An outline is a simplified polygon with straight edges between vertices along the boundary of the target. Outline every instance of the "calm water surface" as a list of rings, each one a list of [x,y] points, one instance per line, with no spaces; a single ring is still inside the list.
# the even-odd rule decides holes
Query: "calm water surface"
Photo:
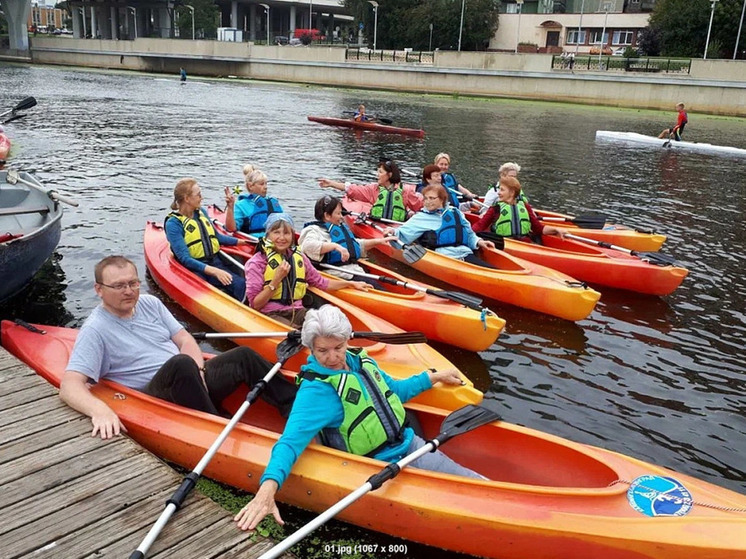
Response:
[[[311,219],[312,204],[320,194],[316,177],[371,181],[380,155],[398,159],[404,169],[418,170],[442,150],[451,154],[455,173],[472,190],[484,192],[504,161],[517,161],[522,166],[521,181],[536,207],[578,213],[600,210],[622,223],[653,228],[669,235],[663,251],[676,256],[691,272],[680,289],[663,299],[599,288],[604,295],[588,320],[572,323],[507,306],[494,307],[509,323],[497,343],[479,355],[438,347],[467,372],[507,420],[574,440],[615,450],[746,493],[746,361],[744,357],[746,237],[743,218],[746,201],[746,166],[743,159],[594,143],[595,130],[622,130],[653,134],[674,121],[675,113],[583,107],[542,103],[421,96],[251,82],[191,80],[182,88],[175,77],[0,65],[0,108],[10,107],[28,94],[40,101],[29,117],[7,127],[14,142],[13,167],[27,170],[81,202],[78,209],[65,209],[63,237],[54,257],[29,290],[0,309],[3,316],[78,327],[97,302],[92,287],[92,267],[103,255],[118,253],[132,256],[144,274],[142,235],[146,219],[163,220],[177,179],[191,174],[201,181],[206,202],[222,202],[221,187],[242,182],[241,165],[252,162],[268,173],[270,193],[280,198],[299,223]],[[371,112],[388,117],[403,126],[424,127],[426,140],[337,129],[307,122],[306,114],[337,116],[363,101]],[[692,106],[686,139],[746,148],[745,121],[698,115]],[[170,308],[192,329],[204,328],[169,302]]]

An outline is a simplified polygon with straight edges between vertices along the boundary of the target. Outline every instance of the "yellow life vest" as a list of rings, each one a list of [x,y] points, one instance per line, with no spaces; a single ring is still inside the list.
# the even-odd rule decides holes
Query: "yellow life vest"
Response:
[[[193,258],[201,260],[212,257],[220,251],[220,245],[214,227],[207,217],[203,214],[200,209],[195,212],[198,217],[188,217],[176,212],[171,212],[166,219],[175,218],[181,221],[184,231],[184,239],[190,254]]]
[[[289,261],[292,265],[290,272],[282,281],[279,289],[274,292],[270,298],[271,301],[275,301],[287,306],[292,305],[294,301],[302,299],[306,293],[307,288],[305,265],[301,254],[297,247],[294,248]],[[267,264],[264,274],[264,286],[268,285],[274,279],[277,268],[287,259],[282,254],[275,252],[269,245],[265,251],[267,259]]]

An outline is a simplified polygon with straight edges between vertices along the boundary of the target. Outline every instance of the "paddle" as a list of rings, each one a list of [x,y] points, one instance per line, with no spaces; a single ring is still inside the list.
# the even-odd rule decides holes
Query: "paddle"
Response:
[[[46,190],[41,183],[38,182],[33,176],[29,175],[35,182],[35,184],[20,177],[18,170],[12,169],[7,171],[6,180],[9,184],[15,184],[19,182],[27,186],[40,189],[46,193],[50,198],[56,202],[62,202],[74,207],[80,206],[79,204],[71,199],[59,194],[56,190]]]
[[[592,229],[603,229],[607,220],[606,216],[602,214],[587,214],[575,217],[563,217],[539,216],[540,221],[559,222],[563,222],[572,223],[581,228]]]
[[[393,333],[361,331],[356,331],[351,333],[351,338],[372,340],[384,343],[400,345],[423,343],[427,343],[427,339],[422,332],[407,332]],[[223,333],[211,333],[201,332],[193,333],[192,336],[196,339],[245,338],[263,338],[282,337],[296,339],[300,339],[300,331],[294,330],[286,332],[245,332]]]
[[[399,286],[456,302],[475,310],[480,311],[484,310],[481,305],[482,299],[470,295],[459,293],[459,292],[431,289],[418,285],[403,281],[397,280],[391,277],[359,272],[355,272],[329,264],[321,263],[320,265],[325,268],[351,274],[355,276],[363,277],[377,280],[381,282]]]
[[[30,96],[17,103],[13,108],[2,113],[0,113],[0,118],[8,114],[13,114],[19,111],[27,109],[34,107],[37,103],[36,98]]]
[[[383,124],[389,125],[393,124],[393,120],[375,115],[369,115],[365,114],[370,120],[371,121],[377,121],[382,123]],[[353,111],[343,111],[343,114],[348,114],[352,115],[357,114]]]
[[[294,338],[288,338],[279,344],[276,349],[278,362],[274,364],[264,377],[251,388],[243,403],[191,473],[186,476],[180,486],[167,502],[166,508],[138,547],[130,556],[130,559],[144,559],[146,553],[172,515],[177,510],[194,487],[203,471],[245,412],[256,399],[284,363],[301,349],[300,339]]]
[[[668,135],[668,139],[662,144],[662,148],[672,147],[671,146],[671,142],[673,137],[673,133],[671,133]]]
[[[487,424],[502,419],[497,413],[482,407],[472,404],[459,409],[448,415],[441,425],[440,433],[416,451],[404,457],[395,463],[390,463],[378,473],[373,475],[360,487],[262,555],[258,559],[272,559],[278,557],[314,530],[322,525],[369,492],[378,489],[387,481],[397,476],[401,470],[414,461],[429,452],[434,452],[440,446],[452,438],[470,431]]]
[[[398,241],[390,241],[395,248],[402,250],[404,260],[409,264],[413,264],[423,258],[427,253],[427,249],[420,245],[416,244],[403,244]],[[367,214],[362,213],[350,212],[343,209],[343,215],[351,215],[360,221],[369,225],[382,233],[384,229],[370,222],[369,219],[373,219],[385,223],[400,225],[402,223],[391,220],[374,218],[370,218]]]
[[[564,238],[569,238],[575,240],[627,253],[650,263],[662,266],[673,266],[677,265],[676,260],[671,256],[654,252],[642,252],[633,250],[588,238],[566,233]]]
[[[48,207],[39,207],[35,208],[23,208],[19,209],[11,208],[5,208],[0,211],[0,216],[19,215],[35,213],[47,213],[50,211]]]

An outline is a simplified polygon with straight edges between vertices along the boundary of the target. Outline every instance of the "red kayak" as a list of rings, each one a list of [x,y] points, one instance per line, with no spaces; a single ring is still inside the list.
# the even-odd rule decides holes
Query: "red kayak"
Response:
[[[327,125],[375,131],[400,134],[422,138],[426,135],[423,129],[413,129],[386,125],[374,122],[360,122],[350,119],[327,117],[307,116],[309,121],[315,122]]]
[[[7,159],[9,155],[11,147],[11,143],[9,138],[4,134],[0,132],[0,167],[2,167]]]

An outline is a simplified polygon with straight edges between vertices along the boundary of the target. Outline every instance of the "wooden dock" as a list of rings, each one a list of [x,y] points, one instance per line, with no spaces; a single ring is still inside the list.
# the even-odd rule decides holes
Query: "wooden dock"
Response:
[[[24,557],[66,559],[82,558],[127,557],[135,550],[165,507],[165,502],[183,480],[170,467],[126,436],[107,441],[91,437],[91,424],[88,418],[69,408],[59,399],[56,389],[0,347],[0,528],[0,558],[7,559]],[[272,542],[264,539],[255,541],[236,528],[229,513],[195,489],[172,518],[148,553],[148,558],[186,559],[256,557],[271,547]]]

